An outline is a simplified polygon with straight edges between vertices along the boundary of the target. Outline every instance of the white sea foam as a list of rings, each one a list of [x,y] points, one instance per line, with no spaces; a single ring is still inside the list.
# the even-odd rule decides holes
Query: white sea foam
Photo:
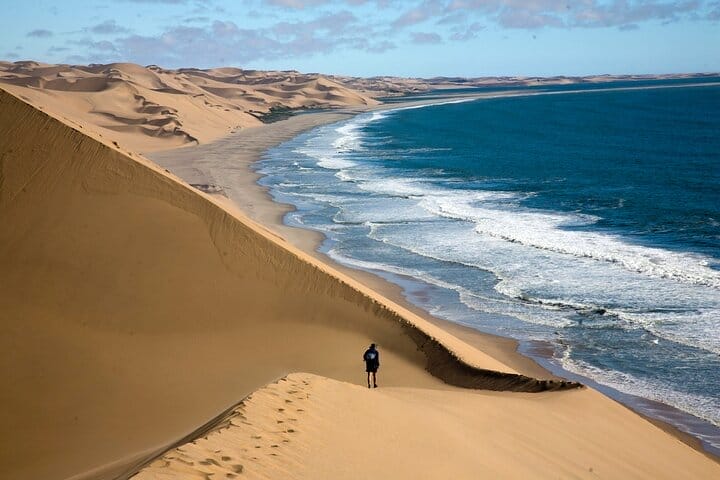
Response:
[[[571,346],[567,345],[560,360],[562,367],[569,371],[591,379],[603,385],[608,386],[623,393],[629,394],[667,404],[705,420],[720,427],[720,398],[716,398],[679,391],[663,382],[651,379],[639,378],[628,373],[611,370],[605,370],[573,357]]]
[[[364,223],[370,225],[374,223],[403,222],[414,222],[434,219],[433,215],[417,205],[415,200],[404,198],[391,198],[372,197],[353,201],[346,200],[338,207],[338,211],[332,219],[338,223]]]
[[[460,301],[470,309],[480,312],[501,315],[509,315],[519,319],[555,328],[560,328],[576,323],[558,314],[557,308],[548,307],[544,308],[539,306],[519,303],[512,300],[478,294],[456,284],[444,281],[423,270],[406,268],[381,262],[359,260],[340,253],[337,249],[330,249],[326,254],[339,263],[365,270],[384,272],[416,279],[425,283],[456,292]]]
[[[361,260],[349,257],[341,253],[336,249],[330,249],[326,254],[331,258],[343,264],[366,270],[382,271],[385,272],[421,280],[429,284],[441,287],[446,289],[460,292],[464,290],[462,287],[440,280],[420,270],[407,268],[380,262],[374,262]]]
[[[632,325],[639,325],[644,329],[661,338],[684,345],[699,347],[710,352],[720,355],[720,342],[718,342],[718,327],[720,315],[720,308],[701,308],[691,310],[666,312],[662,310],[637,312],[615,309],[608,312]]]
[[[474,223],[477,233],[530,247],[619,265],[629,271],[659,277],[668,278],[688,283],[704,285],[720,288],[720,272],[709,267],[709,260],[701,255],[671,252],[663,249],[634,245],[617,236],[600,233],[567,229],[595,223],[598,218],[587,215],[549,212],[519,208],[517,204],[519,196],[513,193],[445,189],[432,186],[420,179],[392,177],[359,177],[350,172],[343,172],[339,177],[344,180],[357,182],[359,188],[370,193],[392,196],[416,196],[423,207],[435,215]]]
[[[352,167],[356,165],[356,163],[352,161],[336,156],[319,156],[317,164],[325,169],[339,170]]]
[[[523,303],[511,300],[482,295],[463,289],[460,293],[460,299],[463,304],[476,311],[487,313],[510,316],[526,322],[554,328],[563,328],[577,323],[570,319],[556,307],[548,305],[544,306]]]
[[[720,338],[705,333],[717,330],[720,319],[720,296],[715,288],[681,283],[674,280],[651,277],[628,271],[614,263],[601,262],[588,258],[579,258],[552,251],[539,250],[525,245],[490,236],[477,235],[471,224],[462,223],[441,225],[425,222],[420,224],[374,225],[369,234],[371,238],[429,258],[456,263],[493,272],[500,280],[494,289],[510,298],[521,299],[547,307],[562,306],[591,311],[601,309],[627,323],[626,328],[645,328],[662,337],[714,352],[720,352]],[[706,309],[705,322],[688,311],[694,310],[693,305],[704,305]],[[522,318],[533,323],[546,323],[543,319],[530,315]]]
[[[336,129],[336,132],[341,135],[336,140],[332,142],[332,146],[340,153],[346,153],[355,150],[359,150],[361,146],[360,141],[360,137],[358,130],[362,124],[349,123]]]
[[[313,200],[317,202],[327,203],[333,206],[338,206],[344,203],[345,198],[339,195],[328,194],[314,193],[310,193],[293,192],[289,193],[285,193],[285,195],[302,199],[308,199]]]
[[[420,109],[452,104],[457,104],[470,102],[477,101],[479,98],[467,97],[468,98],[455,99],[453,100],[439,101],[423,104],[413,105],[385,110],[386,114],[398,111]]]
[[[343,123],[338,127],[334,129],[336,137],[331,143],[336,152],[342,154],[363,149],[361,138],[362,135],[361,128],[371,122],[378,121],[387,115],[383,112],[371,112],[373,113],[358,116],[350,120]]]
[[[421,196],[425,194],[427,186],[416,179],[410,178],[394,178],[374,178],[361,181],[357,183],[358,188],[371,193],[392,196],[408,197],[411,196]]]
[[[517,206],[519,196],[513,193],[446,189],[431,186],[421,179],[377,176],[360,179],[345,171],[341,178],[355,181],[361,190],[376,194],[417,197],[424,208],[437,216],[473,222],[477,233],[533,248],[619,265],[629,271],[683,282],[720,288],[720,271],[712,269],[708,258],[696,254],[671,252],[663,249],[634,245],[615,235],[568,229],[594,224],[598,218],[588,215],[523,209]]]
[[[516,209],[512,211],[485,208],[473,206],[470,202],[455,202],[451,199],[434,197],[431,201],[435,204],[430,208],[440,215],[463,219],[474,222],[477,233],[494,237],[535,248],[617,264],[630,271],[660,277],[669,278],[688,283],[706,285],[720,288],[720,272],[709,267],[707,259],[699,255],[673,252],[667,250],[636,245],[631,244],[617,236],[602,233],[566,229],[594,223],[597,219],[587,215],[557,213]]]

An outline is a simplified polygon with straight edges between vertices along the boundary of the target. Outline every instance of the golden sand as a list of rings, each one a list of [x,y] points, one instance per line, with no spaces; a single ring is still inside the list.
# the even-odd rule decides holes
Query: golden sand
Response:
[[[267,72],[232,68],[168,70],[155,66],[145,67],[129,63],[82,66],[54,65],[28,61],[11,63],[0,62],[0,86],[27,101],[41,105],[56,116],[90,127],[133,151],[142,152],[207,142],[237,129],[261,125],[259,118],[275,109],[322,108],[375,105],[376,101],[322,75],[287,71]]]

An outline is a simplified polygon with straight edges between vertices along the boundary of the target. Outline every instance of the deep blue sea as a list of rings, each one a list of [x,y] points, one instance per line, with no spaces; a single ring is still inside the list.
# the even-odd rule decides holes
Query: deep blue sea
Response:
[[[321,231],[326,238],[321,250],[340,263],[373,272],[402,286],[408,299],[434,315],[487,332],[519,339],[524,352],[532,355],[542,344],[553,353],[539,361],[564,376],[581,379],[643,412],[669,421],[702,439],[709,451],[720,452],[720,84],[714,86],[621,90],[561,89],[521,96],[464,101],[367,113],[341,123],[319,127],[269,151],[257,167],[275,200],[297,206],[286,218],[286,224]]]

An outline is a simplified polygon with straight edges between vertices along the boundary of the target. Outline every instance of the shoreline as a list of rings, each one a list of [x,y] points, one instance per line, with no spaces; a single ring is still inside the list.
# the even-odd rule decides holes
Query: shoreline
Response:
[[[369,475],[401,479],[498,477],[511,478],[717,478],[720,465],[595,389],[576,384],[528,377],[365,285],[318,256],[309,254],[279,236],[275,229],[252,220],[218,192],[247,172],[232,161],[249,153],[241,143],[238,154],[201,155],[201,165],[185,165],[197,189],[88,123],[25,101],[0,88],[0,153],[2,181],[0,213],[13,228],[0,231],[0,266],[9,281],[0,294],[6,335],[0,337],[6,361],[1,363],[7,388],[2,396],[4,436],[0,453],[4,477],[104,480],[124,471],[136,478],[277,478],[363,478]],[[384,357],[380,389],[367,389],[360,354],[369,343],[379,343]],[[269,144],[288,133],[287,122],[274,128],[247,132],[258,151]],[[234,404],[234,415],[207,434],[197,429]],[[134,468],[189,435],[194,437],[137,473]],[[299,117],[297,130],[320,120]],[[252,182],[242,192],[263,194]]]
[[[251,166],[262,158],[264,152],[278,145],[314,128],[348,119],[361,113],[429,104],[423,101],[413,102],[405,104],[382,105],[374,108],[354,111],[322,112],[305,113],[273,123],[240,131],[210,143],[198,146],[177,148],[145,154],[149,158],[199,190],[210,194],[226,208],[245,215],[314,258],[331,266],[421,317],[523,374],[556,380],[560,378],[531,358],[520,353],[518,340],[484,332],[446,320],[434,317],[405,298],[400,286],[372,273],[352,268],[337,262],[318,250],[325,238],[320,232],[288,226],[283,221],[285,215],[295,210],[293,205],[274,201],[267,189],[256,182],[262,177]],[[218,183],[219,174],[200,170],[191,166],[196,164],[192,159],[198,155],[209,154],[215,156],[237,147],[238,142],[242,142],[242,152],[234,151],[232,169],[234,191],[229,195],[223,186]],[[458,97],[444,97],[438,103],[444,103],[449,100],[458,100]],[[257,138],[247,138],[260,131],[264,133]],[[460,99],[466,99],[468,95],[459,95]]]
[[[525,96],[513,91],[500,94],[495,92],[484,95],[450,95],[428,101],[424,99],[360,109],[303,113],[278,122],[242,130],[205,145],[170,149],[150,154],[149,158],[205,193],[209,193],[226,208],[244,214],[270,231],[319,261],[329,265],[461,340],[525,375],[553,379],[561,378],[558,374],[540,363],[528,353],[521,353],[522,341],[485,332],[436,317],[405,299],[402,287],[375,274],[343,265],[318,250],[325,238],[320,232],[288,226],[283,221],[286,214],[294,210],[293,205],[273,201],[268,189],[256,183],[262,176],[252,167],[266,151],[316,127],[338,122],[366,112],[505,96]],[[720,463],[720,456],[706,449],[700,439],[663,420],[652,417],[594,387],[589,387],[645,419],[717,463]],[[670,417],[685,413],[666,405],[641,399],[667,411]],[[228,172],[232,177],[232,191],[222,186],[216,179],[227,179]],[[224,166],[222,157],[232,154],[233,164]],[[537,92],[529,95],[548,94],[555,92]],[[195,168],[196,160],[204,169]],[[549,355],[536,352],[540,358]]]

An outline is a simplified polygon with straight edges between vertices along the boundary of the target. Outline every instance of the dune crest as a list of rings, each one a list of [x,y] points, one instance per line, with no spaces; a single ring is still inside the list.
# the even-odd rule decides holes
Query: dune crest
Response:
[[[234,68],[169,70],[153,65],[145,67],[129,63],[80,66],[42,64],[37,62],[24,61],[14,63],[0,62],[0,82],[8,91],[61,117],[95,127],[133,151],[149,151],[209,141],[237,129],[261,125],[267,115],[279,110],[314,108],[331,108],[374,105],[376,101],[335,81],[317,74],[303,74],[294,71],[280,72],[264,72]]]

